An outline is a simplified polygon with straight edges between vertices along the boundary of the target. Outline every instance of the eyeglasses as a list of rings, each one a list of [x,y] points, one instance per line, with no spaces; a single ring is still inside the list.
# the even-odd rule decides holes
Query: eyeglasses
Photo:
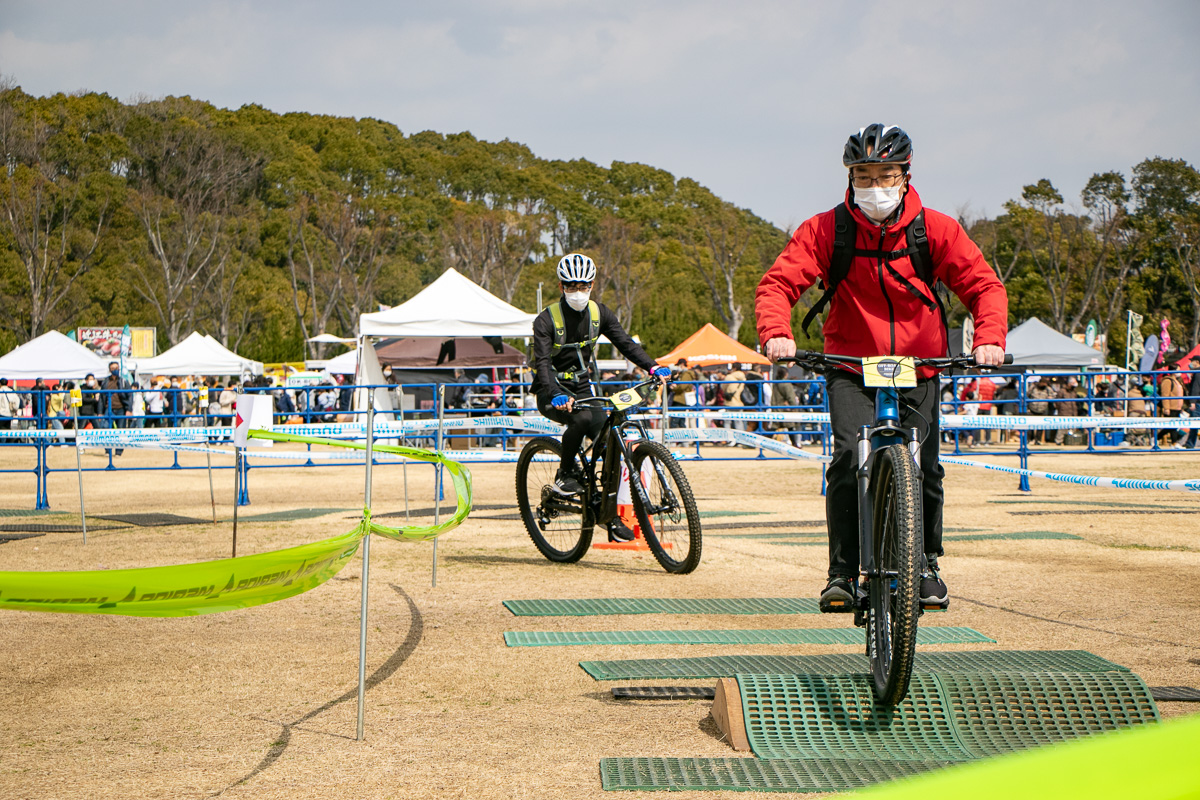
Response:
[[[898,185],[904,177],[904,173],[899,172],[895,173],[887,173],[874,178],[870,176],[856,174],[852,176],[853,185],[857,188],[868,188],[874,185],[877,185],[883,188],[890,188]]]
[[[568,292],[581,291],[585,291],[591,289],[593,285],[593,282],[563,282],[562,285],[564,290]]]

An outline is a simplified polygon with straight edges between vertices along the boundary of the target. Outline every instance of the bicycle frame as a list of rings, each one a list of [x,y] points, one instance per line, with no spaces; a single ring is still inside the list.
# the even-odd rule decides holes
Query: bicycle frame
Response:
[[[646,429],[640,421],[628,419],[628,413],[642,404],[631,408],[615,409],[609,414],[590,449],[580,454],[588,480],[585,481],[582,502],[585,508],[591,508],[594,524],[606,524],[618,515],[617,500],[620,484],[620,467],[622,463],[627,464],[632,472],[632,452],[626,440],[626,431],[633,429],[642,440],[648,438]],[[639,501],[648,509],[650,502],[641,481],[630,480],[631,490],[637,493]],[[602,457],[604,462],[597,476],[596,465]],[[583,401],[604,398],[579,398]]]
[[[871,488],[874,478],[875,453],[899,439],[904,441],[916,463],[918,475],[921,475],[919,455],[920,440],[917,428],[902,428],[899,423],[899,394],[895,387],[881,387],[876,390],[874,424],[862,426],[859,430],[857,441],[857,471],[859,511],[859,556],[861,570],[869,579],[881,575],[875,561],[872,533],[873,513],[873,493]]]

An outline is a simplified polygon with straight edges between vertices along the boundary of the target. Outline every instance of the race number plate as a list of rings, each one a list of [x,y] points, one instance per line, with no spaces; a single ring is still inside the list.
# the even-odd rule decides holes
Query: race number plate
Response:
[[[886,387],[909,388],[916,387],[917,379],[914,359],[910,357],[889,356],[863,357],[863,367],[864,385],[868,387]]]
[[[73,388],[69,390],[69,395],[70,405],[73,407],[82,407],[82,398],[81,389],[77,388]]]
[[[637,405],[643,401],[643,396],[638,392],[632,389],[625,389],[609,395],[609,399],[613,404],[616,410],[623,410]]]

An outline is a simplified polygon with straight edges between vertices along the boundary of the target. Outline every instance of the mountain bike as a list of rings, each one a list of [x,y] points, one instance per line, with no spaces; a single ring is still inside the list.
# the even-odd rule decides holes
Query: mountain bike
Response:
[[[561,445],[557,438],[535,437],[521,451],[516,468],[516,491],[521,517],[535,546],[550,562],[575,563],[588,551],[595,525],[605,525],[618,516],[618,500],[623,464],[628,471],[633,509],[643,537],[659,564],[669,573],[684,574],[694,571],[701,559],[701,523],[694,497],[683,469],[664,445],[649,440],[645,426],[632,416],[654,398],[659,381],[654,378],[608,396],[575,398],[574,406],[597,405],[606,407],[609,413],[595,440],[578,455],[583,493],[564,496],[551,489],[560,463]]]
[[[874,422],[858,429],[856,452],[859,506],[859,549],[860,575],[854,603],[840,611],[853,611],[855,624],[866,629],[866,653],[870,661],[876,698],[889,706],[900,702],[906,695],[913,667],[919,616],[926,610],[944,610],[943,606],[923,608],[918,600],[922,573],[927,567],[923,544],[922,479],[919,457],[921,441],[918,429],[901,427],[899,389],[917,386],[916,367],[927,366],[939,369],[977,366],[972,355],[943,358],[921,358],[890,356],[859,358],[812,352],[798,352],[795,357],[778,359],[815,370],[847,367],[862,373],[865,386],[876,389]],[[1012,363],[1012,355],[1006,355],[1005,364]]]

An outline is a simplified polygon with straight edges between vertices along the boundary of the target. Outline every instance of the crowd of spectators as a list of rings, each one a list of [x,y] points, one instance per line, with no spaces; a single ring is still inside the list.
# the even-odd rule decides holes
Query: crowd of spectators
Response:
[[[334,422],[352,420],[353,388],[344,376],[321,377],[301,385],[286,385],[270,378],[144,377],[135,383],[121,374],[115,361],[101,380],[89,373],[78,387],[73,381],[48,382],[38,377],[32,385],[19,388],[0,376],[0,428],[58,430],[75,427],[111,428],[230,425],[238,391],[270,393],[278,423]],[[942,412],[966,415],[1109,416],[1186,418],[1200,413],[1200,358],[1192,358],[1187,371],[1146,374],[1074,374],[1010,377],[1000,384],[987,375],[964,375],[943,383]],[[682,359],[674,367],[669,406],[677,410],[760,410],[821,411],[824,385],[819,376],[736,363],[705,369],[690,367]],[[495,416],[514,412],[534,413],[534,396],[522,388],[519,374],[495,383],[486,371],[472,379],[457,369],[445,390],[447,412],[477,416]],[[672,427],[729,427],[771,435],[799,446],[818,440],[819,426],[809,423],[683,418],[671,418]],[[1155,435],[1160,447],[1196,448],[1196,429],[1133,429],[1125,430],[1126,441],[1133,446],[1150,446]],[[1088,431],[1065,427],[1052,430],[1030,430],[1027,441],[1032,445],[1076,446],[1087,443]],[[990,425],[958,431],[958,445],[1004,444],[1015,438],[1015,432]],[[644,370],[601,373],[600,391],[607,394],[647,379]],[[501,445],[503,434],[496,428],[474,432],[480,446]],[[83,404],[73,410],[68,396],[77,387]],[[397,384],[390,366],[383,371],[388,384]],[[942,432],[948,440],[954,431]]]

